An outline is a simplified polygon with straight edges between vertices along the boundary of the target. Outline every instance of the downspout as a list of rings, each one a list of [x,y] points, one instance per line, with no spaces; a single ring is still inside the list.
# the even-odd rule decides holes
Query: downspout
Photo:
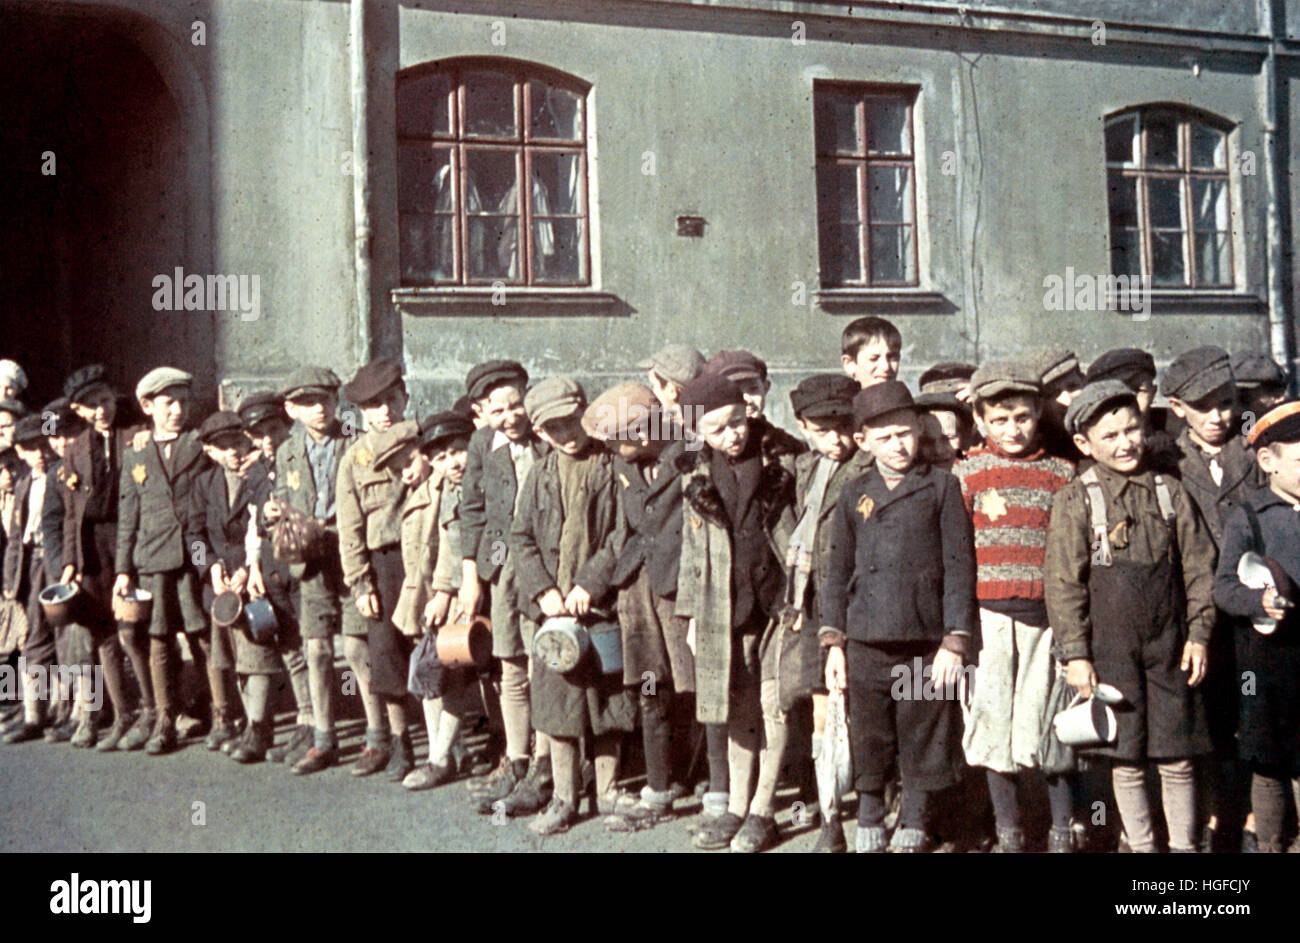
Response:
[[[354,217],[354,255],[358,353],[361,363],[368,363],[372,356],[371,246],[370,183],[368,152],[368,113],[369,91],[368,70],[369,60],[366,41],[367,0],[350,0],[350,62],[352,129],[352,170]]]
[[[1280,118],[1279,102],[1283,95],[1278,65],[1279,37],[1285,33],[1285,0],[1263,0],[1267,23],[1268,49],[1264,64],[1265,94],[1265,146],[1264,175],[1266,207],[1269,328],[1271,355],[1285,370],[1290,391],[1295,391],[1294,337],[1287,305],[1289,274],[1287,249],[1290,245],[1289,197],[1281,194],[1280,181],[1288,176],[1281,160],[1287,143],[1279,132]]]

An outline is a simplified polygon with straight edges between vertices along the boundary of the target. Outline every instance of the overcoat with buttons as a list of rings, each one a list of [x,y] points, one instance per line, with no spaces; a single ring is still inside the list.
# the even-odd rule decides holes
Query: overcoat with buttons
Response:
[[[406,419],[382,431],[368,430],[350,444],[339,460],[336,494],[337,520],[344,582],[356,598],[377,591],[374,573],[369,560],[369,551],[400,544],[402,509],[409,491],[401,479],[401,471],[387,462],[383,468],[375,468],[375,458],[385,446],[399,435],[418,433],[418,423]]]
[[[198,476],[204,470],[206,459],[196,434],[192,429],[172,440],[172,458],[169,465],[164,463],[160,446],[151,436],[137,449],[134,445],[123,453],[119,493],[116,572],[121,573],[162,573],[193,566],[184,541],[191,509],[191,491]]]
[[[516,481],[515,469],[507,445],[493,448],[497,433],[488,426],[472,434],[468,447],[466,471],[463,480],[461,506],[461,555],[463,559],[475,559],[479,578],[488,583],[496,578],[505,561],[515,508],[517,489],[523,484]],[[539,460],[548,452],[541,440],[529,439],[535,458]]]

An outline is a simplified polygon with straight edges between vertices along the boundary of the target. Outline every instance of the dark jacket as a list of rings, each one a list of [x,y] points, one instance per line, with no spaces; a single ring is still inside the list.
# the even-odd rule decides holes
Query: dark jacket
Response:
[[[227,576],[252,563],[246,559],[245,543],[250,523],[250,506],[254,509],[269,496],[269,484],[265,462],[258,460],[251,465],[239,484],[233,507],[230,503],[227,481],[223,468],[213,463],[197,476],[193,486],[186,544],[192,555],[201,552],[205,564],[201,569],[206,570],[219,560]]]
[[[820,626],[820,601],[824,596],[828,574],[833,562],[832,519],[839,499],[845,487],[866,473],[873,466],[873,457],[869,452],[857,450],[832,473],[818,514],[813,553],[810,590],[805,608],[810,626],[814,631]],[[808,452],[797,457],[794,462],[796,478],[796,486],[793,513],[796,524],[802,515],[805,501],[820,453]]]
[[[102,487],[110,490],[111,507],[116,510],[119,500],[120,472],[114,476],[111,465],[109,469],[110,480],[100,482],[95,479],[94,461],[91,449],[99,446],[99,435],[92,429],[85,429],[67,445],[59,477],[66,510],[63,522],[61,566],[74,565],[79,574],[86,567],[83,541],[86,531],[85,520],[93,489]],[[113,445],[119,470],[138,427],[113,429]]]
[[[164,463],[159,445],[150,437],[138,450],[133,446],[123,453],[119,491],[116,573],[157,573],[177,570],[193,564],[185,543],[192,487],[199,473],[204,470],[206,459],[195,432],[190,430],[173,440],[170,470]]]
[[[64,551],[63,538],[63,527],[66,516],[65,490],[60,482],[66,466],[66,459],[60,459],[50,466],[47,478],[42,507],[40,525],[47,572],[52,581],[61,577]]]
[[[1247,498],[1257,489],[1268,483],[1258,466],[1253,453],[1239,436],[1232,436],[1217,456],[1223,469],[1222,483],[1216,486],[1209,470],[1210,457],[1192,442],[1188,430],[1184,429],[1177,438],[1176,445],[1178,452],[1177,473],[1189,496],[1197,507],[1217,548],[1222,545],[1225,520],[1234,506]]]
[[[911,469],[893,491],[889,490],[876,467],[844,488],[832,519],[831,565],[826,580],[822,610],[823,630],[830,629],[862,642],[940,642],[947,636],[977,637],[976,569],[972,524],[963,502],[960,485],[951,473],[919,464]]]
[[[497,433],[488,426],[473,433],[469,443],[466,470],[463,480],[460,510],[461,517],[462,559],[476,559],[479,577],[485,581],[493,580],[506,560],[502,550],[510,539],[517,489],[521,483],[517,482],[508,446],[492,447]],[[534,438],[532,445],[536,459],[540,460],[547,452],[546,446]]]
[[[1263,590],[1246,588],[1237,578],[1237,568],[1243,554],[1250,550],[1278,561],[1296,587],[1300,586],[1300,515],[1293,506],[1269,489],[1257,490],[1245,503],[1255,510],[1262,546],[1255,546],[1254,536],[1243,506],[1235,507],[1227,517],[1213,590],[1214,600],[1218,607],[1234,616],[1260,618],[1266,617],[1262,604]],[[1291,609],[1279,630],[1300,628],[1300,608]],[[1281,594],[1300,606],[1295,591],[1287,587],[1280,587]]]

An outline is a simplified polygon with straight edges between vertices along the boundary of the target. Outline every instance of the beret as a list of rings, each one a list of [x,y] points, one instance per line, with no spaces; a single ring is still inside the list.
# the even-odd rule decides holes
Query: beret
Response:
[[[352,403],[360,405],[374,400],[401,381],[402,377],[402,367],[399,361],[388,358],[379,358],[359,368],[351,382],[343,386],[343,395]]]
[[[1300,441],[1300,401],[1289,401],[1274,407],[1255,423],[1248,435],[1249,442],[1256,449],[1275,443],[1291,443]]]
[[[1039,375],[1040,384],[1045,387],[1079,370],[1079,362],[1074,352],[1063,347],[1041,348],[1029,361]]]
[[[23,417],[16,422],[13,429],[12,440],[15,444],[24,444],[40,442],[44,441],[46,435],[41,417],[35,414],[30,414]]]
[[[1154,380],[1157,372],[1154,360],[1150,353],[1136,348],[1120,348],[1107,351],[1094,360],[1090,365],[1086,374],[1086,382],[1091,383],[1106,379],[1113,379],[1124,383],[1136,391],[1143,377]]]
[[[198,427],[197,434],[200,441],[205,444],[210,444],[221,436],[237,433],[242,434],[244,426],[238,414],[231,411],[218,411],[209,415]]]
[[[765,362],[750,352],[742,350],[724,350],[717,353],[705,363],[703,371],[721,374],[735,381],[751,379],[767,379],[767,368]]]
[[[374,455],[373,463],[376,468],[382,467],[392,459],[400,454],[404,448],[418,442],[420,435],[420,425],[414,420],[403,420],[382,431],[373,431],[372,436]]]
[[[28,379],[24,371],[18,363],[9,359],[0,360],[0,380],[14,387],[20,393],[26,390],[28,385]]]
[[[178,386],[188,387],[192,384],[193,378],[191,374],[174,367],[163,366],[154,369],[145,374],[137,384],[135,390],[136,399],[141,400],[154,396],[171,387]]]
[[[246,428],[250,428],[269,418],[283,418],[286,422],[288,418],[283,408],[284,400],[280,394],[268,391],[258,391],[246,395],[241,401],[237,411],[240,418]]]
[[[63,387],[63,395],[73,402],[77,402],[80,397],[87,394],[97,387],[109,385],[104,364],[92,364],[76,370],[66,378]]]
[[[437,413],[425,418],[420,424],[419,429],[420,446],[426,448],[446,439],[471,436],[475,430],[473,421],[454,409]]]
[[[962,362],[942,362],[934,365],[922,373],[918,382],[921,393],[954,393],[968,384],[976,369],[975,365]]]
[[[20,401],[13,399],[0,399],[0,412],[6,412],[12,414],[15,418],[23,416],[28,413],[27,407]]]
[[[876,384],[860,390],[853,399],[854,421],[859,427],[895,411],[906,409],[915,411],[915,403],[911,394],[906,385],[900,381],[895,380]]]
[[[1251,352],[1237,352],[1230,357],[1230,365],[1233,376],[1238,386],[1286,386],[1286,378],[1280,366],[1270,357],[1263,353]]]
[[[1064,420],[1065,429],[1071,433],[1080,433],[1090,420],[1108,406],[1112,406],[1121,402],[1126,402],[1136,407],[1136,395],[1127,385],[1117,380],[1103,380],[1085,386],[1067,408]]]
[[[486,395],[490,387],[501,382],[515,382],[525,386],[528,382],[529,376],[525,368],[516,361],[506,360],[492,360],[474,366],[467,375],[466,382],[467,394],[476,401]]]
[[[1003,361],[984,365],[974,372],[970,380],[971,395],[975,398],[986,400],[1005,392],[1017,392],[1036,395],[1041,393],[1040,374],[1036,366],[1022,361]]]
[[[637,367],[644,370],[653,370],[661,376],[681,386],[697,376],[705,369],[706,360],[699,351],[685,344],[668,344],[650,357],[638,362]]]
[[[305,367],[294,371],[286,380],[282,388],[281,393],[285,400],[292,400],[305,395],[318,394],[336,394],[341,384],[340,378],[330,368],[320,367]]]
[[[835,374],[827,373],[806,377],[790,392],[790,400],[795,416],[801,419],[840,416],[851,416],[853,412],[853,398],[859,390],[858,383],[844,373]]]
[[[744,405],[745,401],[740,388],[729,378],[724,375],[716,373],[704,372],[683,386],[678,397],[678,404],[682,407],[683,419],[692,429],[698,424],[698,420],[711,411],[729,406]]]
[[[1173,397],[1191,403],[1196,403],[1225,385],[1234,383],[1229,356],[1225,350],[1216,346],[1206,345],[1182,353],[1166,368],[1161,391],[1168,397]]]
[[[629,441],[658,439],[667,429],[660,404],[649,387],[642,382],[628,381],[617,385],[603,392],[592,401],[583,414],[582,425],[589,435],[601,441],[623,440]]]
[[[585,393],[581,385],[575,380],[569,377],[557,376],[544,379],[528,390],[524,398],[524,406],[530,422],[535,426],[550,420],[569,416],[582,411],[587,405]]]

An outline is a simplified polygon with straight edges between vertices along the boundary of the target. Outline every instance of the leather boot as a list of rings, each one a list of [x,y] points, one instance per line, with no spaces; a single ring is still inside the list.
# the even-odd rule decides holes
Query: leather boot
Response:
[[[259,762],[265,759],[266,753],[272,742],[273,732],[271,722],[255,721],[250,723],[248,733],[241,744],[231,754],[232,758],[237,762],[245,764]]]
[[[118,749],[125,751],[133,751],[142,748],[149,739],[152,731],[157,722],[158,712],[156,708],[143,708],[118,745]]]
[[[204,741],[205,748],[210,751],[219,751],[224,743],[239,736],[239,730],[235,720],[230,711],[226,709],[215,709],[210,731]]]
[[[551,760],[549,756],[538,757],[534,755],[523,780],[516,784],[504,801],[504,811],[508,817],[517,817],[535,814],[545,808],[550,801],[553,791],[553,781]]]
[[[98,736],[98,713],[86,712],[70,740],[72,746],[78,748],[89,748],[95,746]]]
[[[177,736],[175,724],[175,716],[169,711],[158,711],[157,720],[152,733],[145,747],[146,753],[153,755],[162,755],[173,751],[177,745]]]
[[[391,755],[385,771],[387,780],[399,783],[414,769],[414,751],[409,731],[404,731],[399,735],[393,735],[391,742]]]

